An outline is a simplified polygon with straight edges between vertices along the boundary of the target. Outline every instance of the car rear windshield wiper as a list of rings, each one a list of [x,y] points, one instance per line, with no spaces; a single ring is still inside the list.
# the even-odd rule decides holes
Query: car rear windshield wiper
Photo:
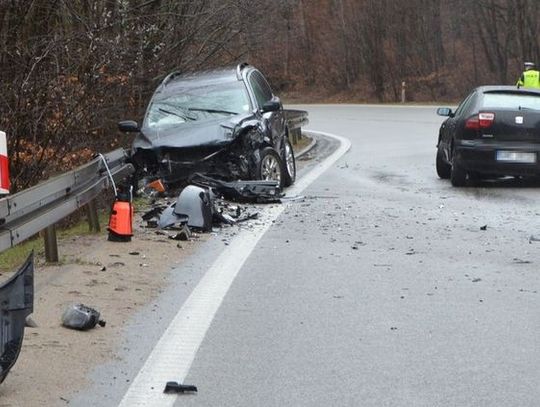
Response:
[[[200,108],[188,108],[188,110],[193,111],[198,111],[212,113],[220,113],[234,115],[239,114],[236,112],[225,110],[216,109]]]
[[[185,119],[193,121],[197,119],[196,118],[188,115],[183,114],[183,115],[178,113],[161,108],[158,108],[159,111],[167,114],[176,116],[182,119]]]
[[[532,108],[533,107],[518,106],[518,109],[521,110],[532,110],[536,111],[540,110],[540,109]]]

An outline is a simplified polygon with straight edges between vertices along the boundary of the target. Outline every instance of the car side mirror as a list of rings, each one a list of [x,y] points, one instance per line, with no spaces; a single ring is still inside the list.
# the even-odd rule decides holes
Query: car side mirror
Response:
[[[118,127],[120,131],[125,132],[139,132],[140,130],[139,126],[138,126],[137,122],[136,122],[132,120],[126,120],[118,122]]]
[[[263,113],[269,112],[273,112],[277,111],[281,109],[281,102],[279,98],[273,98],[272,100],[268,101],[262,106],[261,111]]]
[[[443,107],[437,109],[437,115],[447,117],[454,117],[454,113],[453,113],[451,108]]]

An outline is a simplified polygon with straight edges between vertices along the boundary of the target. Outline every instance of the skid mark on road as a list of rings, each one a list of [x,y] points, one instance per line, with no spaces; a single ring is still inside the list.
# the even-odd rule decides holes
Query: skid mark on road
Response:
[[[244,230],[234,238],[206,273],[176,315],[156,345],[121,401],[119,405],[123,407],[144,406],[154,406],[158,407],[172,406],[178,396],[163,393],[166,382],[172,380],[182,382],[188,373],[191,365],[213,319],[236,276],[260,239],[285,208],[286,204],[266,208],[261,213],[262,222],[249,230]],[[309,131],[314,134],[333,138],[341,144],[329,157],[317,164],[304,176],[297,181],[287,192],[289,196],[298,195],[328,169],[350,149],[350,140],[331,134]]]

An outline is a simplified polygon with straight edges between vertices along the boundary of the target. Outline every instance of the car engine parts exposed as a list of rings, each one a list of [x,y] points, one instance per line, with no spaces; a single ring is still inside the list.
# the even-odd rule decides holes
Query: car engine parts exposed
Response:
[[[197,185],[208,187],[214,189],[216,193],[221,195],[226,199],[243,202],[268,203],[279,202],[284,195],[277,181],[243,181],[227,182],[212,178],[196,172],[190,179],[190,182]]]

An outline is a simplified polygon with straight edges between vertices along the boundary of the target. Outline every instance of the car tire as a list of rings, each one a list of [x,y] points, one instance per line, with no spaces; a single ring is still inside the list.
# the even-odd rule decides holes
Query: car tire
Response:
[[[443,151],[439,148],[437,149],[436,160],[436,171],[438,176],[442,179],[449,179],[451,175],[451,165],[445,162],[443,156]]]
[[[283,184],[286,188],[291,185],[295,182],[296,176],[296,165],[294,151],[290,141],[286,137],[284,144],[282,161],[283,163]]]
[[[275,149],[270,147],[266,147],[260,151],[260,159],[257,167],[256,178],[259,180],[267,180],[278,181],[280,188],[283,188],[284,184],[284,165],[282,160],[280,156]]]
[[[467,176],[467,172],[466,171],[454,157],[454,159],[451,168],[450,180],[453,187],[462,187],[466,185]]]

